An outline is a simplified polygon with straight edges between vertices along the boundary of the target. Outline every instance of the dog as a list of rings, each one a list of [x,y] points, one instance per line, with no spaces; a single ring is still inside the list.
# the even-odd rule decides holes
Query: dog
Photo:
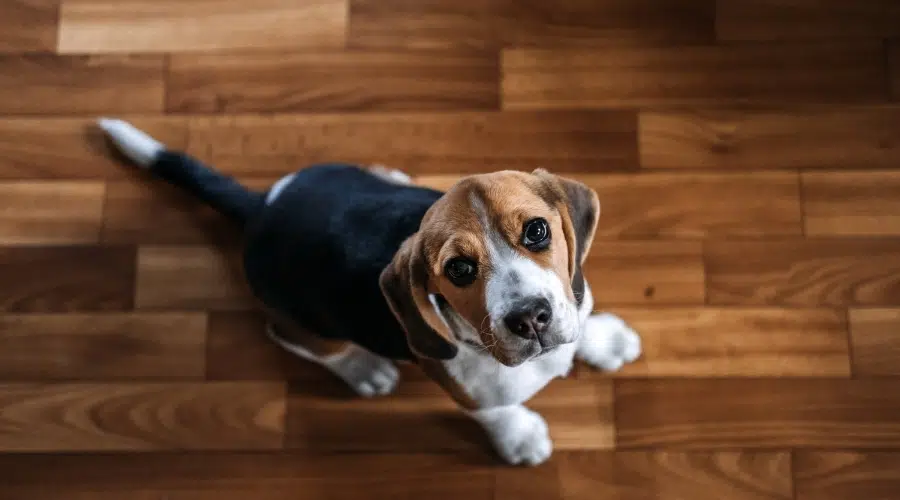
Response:
[[[234,222],[243,235],[242,264],[246,282],[270,320],[267,330],[272,341],[293,354],[326,367],[362,397],[390,394],[400,380],[395,362],[414,362],[486,431],[496,452],[510,465],[536,466],[551,457],[553,446],[545,419],[524,404],[553,379],[568,375],[576,358],[600,370],[614,371],[641,356],[641,337],[619,317],[608,313],[593,314],[594,300],[582,269],[593,242],[601,210],[597,193],[582,183],[538,169],[528,172],[506,170],[464,177],[444,192],[414,185],[406,174],[383,167],[335,163],[310,165],[280,179],[264,192],[255,192],[183,152],[172,150],[126,121],[102,117],[97,124],[125,157],[152,175],[186,190]]]

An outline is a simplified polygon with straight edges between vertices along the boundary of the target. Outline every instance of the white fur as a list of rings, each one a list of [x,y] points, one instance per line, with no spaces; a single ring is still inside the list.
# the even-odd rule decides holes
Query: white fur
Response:
[[[274,183],[270,189],[266,196],[265,203],[266,205],[270,205],[281,193],[286,187],[293,179],[297,173],[292,173],[283,177]]]
[[[386,181],[401,185],[407,185],[412,184],[412,180],[408,175],[401,171],[396,169],[390,169],[382,165],[376,165],[369,166],[369,171],[374,175]]]
[[[165,146],[147,134],[124,121],[116,119],[101,118],[98,122],[98,126],[106,133],[121,152],[137,165],[143,168],[147,168],[151,166],[158,154],[165,150]]]
[[[641,355],[641,340],[638,334],[621,319],[611,314],[596,314],[589,317],[586,322],[583,333],[579,341],[576,356],[581,360],[594,367],[608,371],[617,371],[626,363],[634,362]]]
[[[512,405],[478,410],[469,413],[487,432],[496,450],[507,463],[514,465],[535,466],[547,460],[552,454],[553,445],[549,435],[549,429],[544,419],[538,414],[521,405]]]

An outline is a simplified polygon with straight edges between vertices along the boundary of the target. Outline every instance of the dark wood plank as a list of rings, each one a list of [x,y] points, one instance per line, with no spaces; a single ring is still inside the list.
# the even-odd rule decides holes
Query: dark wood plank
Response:
[[[498,39],[491,22],[496,10],[497,0],[475,0],[463,4],[445,0],[349,0],[348,44],[352,47],[420,49],[484,49],[496,47]]]
[[[241,0],[210,0],[191,2],[176,0],[63,0],[60,19],[59,49],[60,53],[94,53],[169,52],[238,49],[304,47],[308,49],[343,46],[347,22],[347,0],[312,0],[301,2],[290,0],[259,0],[251,4]]]
[[[198,118],[190,122],[190,151],[229,173],[251,176],[281,175],[314,162],[346,161],[367,164],[378,163],[405,170],[411,174],[432,173],[463,174],[509,168],[531,170],[538,167],[567,172],[588,171],[630,170],[637,167],[636,116],[630,111],[565,111],[561,112],[484,112],[328,115],[284,115],[272,117],[255,116]]]
[[[171,59],[167,93],[167,109],[171,112],[230,112],[353,111],[396,110],[437,111],[461,109],[497,109],[499,105],[499,65],[496,52],[434,54],[429,52],[369,51],[299,52],[236,54],[227,53],[176,55]]]
[[[4,277],[0,283],[0,310],[7,313],[44,312],[76,312],[123,311],[133,308],[135,261],[135,248],[123,246],[74,246],[22,247],[0,247],[0,276]]]
[[[206,316],[201,313],[124,314],[111,313],[105,314],[4,315],[0,319],[0,380],[92,380],[202,378],[204,374]]]
[[[716,0],[716,28],[718,39],[724,41],[860,38],[874,38],[900,36],[900,4],[891,0],[870,0],[863,2],[849,2],[841,0]]]
[[[120,500],[124,498],[136,500],[284,500],[301,498],[305,500],[348,500],[361,498],[383,500],[406,498],[492,500],[493,470],[485,465],[463,463],[454,455],[424,454],[391,455],[377,454],[330,455],[313,456],[297,453],[272,452],[208,453],[163,453],[142,454],[42,455],[36,454],[0,455],[0,465],[6,473],[4,493],[14,498],[39,498],[43,500]]]
[[[813,239],[809,240],[751,241],[708,241],[705,247],[705,258],[709,301],[713,304],[762,304],[788,306],[815,306],[890,305],[900,303],[900,240],[888,239]]]
[[[51,52],[56,48],[59,4],[60,0],[5,0],[0,7],[0,53],[16,53],[37,51],[44,52]]]
[[[12,384],[0,385],[0,409],[6,423],[0,431],[0,450],[20,452],[29,451],[52,452],[77,451],[222,450],[276,449],[281,447],[285,402],[283,385],[279,383],[224,383]]]
[[[0,211],[3,215],[0,219],[0,240],[5,244],[45,244],[90,243],[98,241],[103,217],[104,184],[97,182],[0,182]]]
[[[852,345],[853,371],[856,376],[900,376],[900,309],[876,309],[852,309],[849,314]]]
[[[838,448],[895,448],[900,446],[900,422],[896,417],[900,412],[900,381],[887,379],[780,379],[714,379],[696,380],[684,379],[616,380],[615,405],[618,448],[659,447],[688,449],[753,448]]]
[[[0,114],[82,114],[155,112],[164,110],[163,57],[147,55],[123,56],[61,56],[46,54],[28,55],[0,55]]]
[[[143,246],[138,249],[135,303],[136,308],[155,310],[251,309],[256,306],[244,281],[238,252],[228,247],[181,246]]]
[[[778,104],[824,102],[881,102],[887,99],[884,65],[885,49],[880,40],[842,43],[812,43],[725,45],[696,47],[636,47],[576,49],[509,49],[502,53],[502,97],[504,109],[522,109],[747,104]]]
[[[627,321],[641,336],[643,354],[636,362],[626,365],[614,377],[850,377],[850,361],[847,321],[844,312],[820,309],[734,308],[657,308],[617,308],[611,310]]]
[[[841,500],[859,498],[869,500],[895,500],[900,489],[900,452],[804,452],[796,453],[794,460],[796,495],[797,500]]]
[[[0,119],[0,179],[81,179],[128,178],[135,175],[134,169],[117,155],[91,119],[63,118],[43,118],[39,119]],[[187,129],[184,119],[175,117],[145,117],[129,115],[125,117],[131,123],[155,137],[173,149],[184,149],[187,145]]]
[[[865,172],[806,172],[802,174],[804,217],[806,234],[810,236],[900,236],[900,199],[897,195],[900,190],[900,174],[896,171],[867,171]]]
[[[891,96],[894,101],[900,100],[900,41],[895,40],[888,43],[888,71],[890,80]]]
[[[900,107],[889,106],[862,106],[799,108],[780,110],[727,110],[675,111],[651,110],[640,114],[640,149],[641,165],[645,168],[709,168],[726,170],[818,168],[845,169],[896,168],[900,155]]]

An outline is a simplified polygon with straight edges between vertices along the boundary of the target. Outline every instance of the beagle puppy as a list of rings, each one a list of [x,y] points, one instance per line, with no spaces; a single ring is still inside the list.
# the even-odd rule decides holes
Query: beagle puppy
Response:
[[[254,192],[185,154],[173,151],[124,121],[101,118],[99,125],[123,154],[150,173],[184,189],[235,222],[244,233],[243,268],[249,286],[271,320],[268,331],[272,340],[288,351],[327,368],[362,396],[388,395],[398,383],[397,361],[415,362],[484,428],[499,455],[510,464],[537,465],[551,457],[552,444],[545,420],[524,404],[554,378],[566,376],[577,358],[596,368],[611,371],[640,357],[641,338],[617,316],[593,313],[594,301],[582,270],[594,237],[600,209],[597,194],[585,185],[539,169],[532,172],[503,171],[466,177],[444,192],[413,185],[405,174],[384,168],[336,164],[312,165],[280,179],[266,192]]]

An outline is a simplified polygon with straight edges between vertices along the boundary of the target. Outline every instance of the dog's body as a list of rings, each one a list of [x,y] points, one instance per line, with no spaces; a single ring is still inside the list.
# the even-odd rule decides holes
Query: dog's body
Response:
[[[244,269],[249,285],[271,318],[270,337],[287,350],[330,369],[364,397],[392,392],[399,377],[393,361],[416,362],[486,429],[497,451],[508,463],[535,465],[550,457],[552,446],[545,420],[522,405],[554,378],[567,375],[576,357],[599,369],[614,370],[640,356],[640,338],[614,315],[592,315],[593,298],[580,270],[593,238],[599,207],[595,194],[582,185],[537,171],[532,174],[505,172],[471,177],[445,192],[414,186],[401,172],[339,164],[311,166],[281,179],[267,193],[254,193],[183,154],[170,152],[161,144],[124,122],[102,119],[101,126],[124,154],[152,173],[187,190],[236,222],[244,230]]]

